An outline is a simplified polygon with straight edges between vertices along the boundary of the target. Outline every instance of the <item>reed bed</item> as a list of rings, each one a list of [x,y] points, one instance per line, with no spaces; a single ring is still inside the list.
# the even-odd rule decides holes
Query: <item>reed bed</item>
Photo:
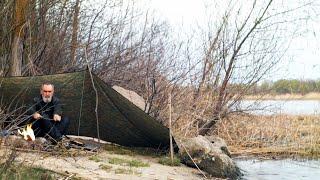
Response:
[[[320,158],[320,116],[293,116],[285,115],[263,116],[251,115],[253,116],[233,116],[222,121],[218,122],[216,130],[213,133],[225,139],[231,150],[235,155],[253,154],[258,155],[264,155],[268,154],[273,155],[289,156],[293,155],[316,158]]]

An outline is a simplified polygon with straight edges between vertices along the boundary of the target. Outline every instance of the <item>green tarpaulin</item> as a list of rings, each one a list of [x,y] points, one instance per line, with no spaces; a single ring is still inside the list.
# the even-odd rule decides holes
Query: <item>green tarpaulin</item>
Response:
[[[80,72],[30,77],[18,77],[0,78],[0,97],[2,106],[12,110],[32,102],[32,98],[39,96],[39,88],[44,81],[52,82],[55,86],[55,93],[61,101],[63,105],[63,114],[70,118],[69,134],[93,137],[98,138],[98,126],[99,128],[99,135],[102,140],[128,146],[163,148],[167,148],[169,143],[169,130],[117,92],[95,75],[92,78],[98,93],[98,121],[95,114],[96,101],[96,94],[88,71],[82,71]]]

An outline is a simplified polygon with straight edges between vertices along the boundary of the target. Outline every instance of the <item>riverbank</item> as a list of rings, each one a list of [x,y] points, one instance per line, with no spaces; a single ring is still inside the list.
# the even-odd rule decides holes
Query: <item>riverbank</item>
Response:
[[[273,95],[275,94],[256,95],[248,95],[243,98],[246,100],[320,100],[320,93],[316,93],[312,92],[313,93],[303,94],[279,94]]]
[[[57,148],[54,152],[48,152],[23,149],[13,149],[7,146],[0,146],[0,179],[80,179],[130,179],[134,180],[147,179],[200,179],[204,177],[197,169],[189,167],[177,161],[175,161],[173,166],[170,165],[171,162],[166,155],[161,154],[155,151],[144,148],[129,148],[111,144],[103,144],[97,152],[93,152],[74,149],[66,149],[62,147]],[[23,170],[25,171],[15,171],[17,169]]]
[[[234,116],[217,124],[217,129],[214,133],[224,139],[227,143],[233,156],[251,156],[265,158],[286,158],[290,157],[313,158],[320,158],[320,117],[310,115],[306,116],[272,115],[268,116],[258,115],[252,115],[248,116]]]

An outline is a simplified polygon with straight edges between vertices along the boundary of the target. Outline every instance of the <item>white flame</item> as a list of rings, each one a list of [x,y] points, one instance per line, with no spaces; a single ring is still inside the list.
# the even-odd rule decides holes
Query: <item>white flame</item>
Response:
[[[33,131],[31,127],[32,127],[32,124],[28,124],[27,127],[22,129],[22,133],[20,130],[21,129],[18,129],[18,133],[23,136],[25,140],[30,141],[34,141],[35,139],[34,131]]]

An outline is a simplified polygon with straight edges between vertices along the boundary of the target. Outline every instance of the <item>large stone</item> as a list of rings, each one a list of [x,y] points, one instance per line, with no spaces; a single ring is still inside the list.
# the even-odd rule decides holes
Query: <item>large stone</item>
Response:
[[[223,139],[217,136],[205,136],[206,138],[207,139],[216,147],[218,148],[224,153],[230,157],[231,157],[231,154],[227,147],[227,145]]]
[[[215,177],[236,179],[241,176],[240,170],[233,161],[230,157],[230,153],[227,148],[226,144],[223,139],[213,136],[203,137],[205,136],[199,136],[192,138],[187,138],[179,140],[178,144],[179,146],[179,151],[181,158],[182,162],[189,166],[195,167],[194,161],[200,169],[210,174]],[[189,153],[193,160],[193,162],[188,154]]]

